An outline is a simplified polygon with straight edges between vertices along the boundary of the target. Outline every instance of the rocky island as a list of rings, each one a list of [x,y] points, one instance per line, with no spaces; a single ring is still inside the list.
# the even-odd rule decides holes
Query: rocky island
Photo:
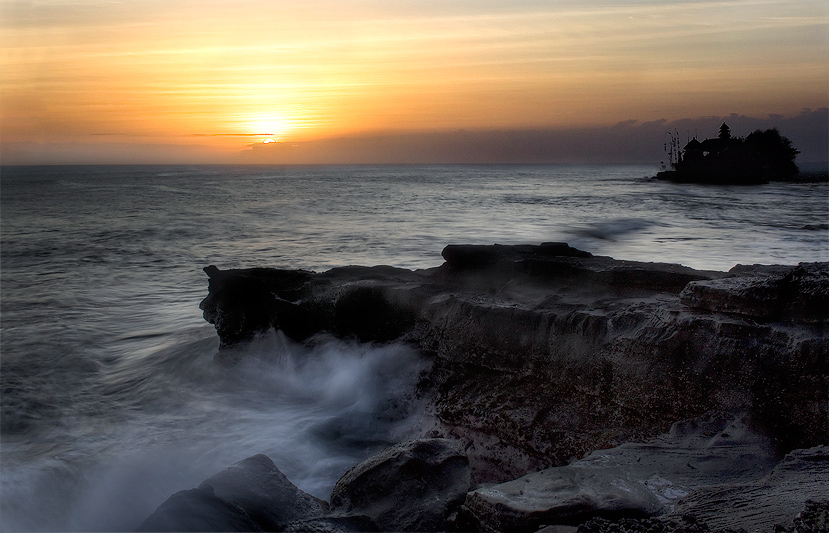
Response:
[[[800,170],[795,163],[795,158],[800,152],[792,146],[792,142],[780,134],[776,128],[764,130],[756,130],[744,138],[732,137],[729,125],[722,123],[717,138],[710,138],[699,141],[694,137],[680,150],[678,134],[671,139],[670,148],[666,145],[670,160],[671,170],[665,169],[656,175],[656,179],[685,183],[744,185],[764,184],[773,181],[826,181],[823,175],[801,175]]]
[[[728,272],[700,271],[673,264],[633,262],[593,256],[560,242],[537,245],[505,246],[447,245],[441,267],[414,271],[384,266],[336,268],[322,273],[264,268],[229,270],[208,266],[209,294],[200,304],[206,320],[215,325],[224,352],[274,327],[298,341],[323,333],[375,343],[402,342],[414,344],[433,362],[418,388],[430,406],[417,439],[391,447],[355,466],[338,481],[328,502],[295,488],[266,456],[252,456],[205,481],[200,487],[175,494],[144,522],[140,530],[335,531],[800,531],[826,531],[829,512],[829,341],[829,263],[802,263],[796,266],[738,265]]]

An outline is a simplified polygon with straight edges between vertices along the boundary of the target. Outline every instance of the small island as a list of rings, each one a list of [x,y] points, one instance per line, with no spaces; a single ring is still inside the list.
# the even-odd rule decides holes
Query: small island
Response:
[[[794,159],[799,152],[789,139],[781,135],[776,128],[755,131],[744,138],[732,136],[728,124],[722,123],[717,138],[709,138],[700,142],[695,136],[680,150],[678,136],[671,138],[670,146],[665,145],[670,157],[671,170],[664,169],[656,175],[656,179],[684,183],[729,184],[751,185],[767,183],[771,181],[792,181],[800,174]]]

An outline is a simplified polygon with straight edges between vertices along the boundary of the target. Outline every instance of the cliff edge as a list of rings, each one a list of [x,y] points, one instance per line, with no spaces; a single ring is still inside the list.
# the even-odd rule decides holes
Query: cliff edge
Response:
[[[343,267],[320,273],[265,268],[229,270],[207,267],[209,293],[200,306],[207,321],[215,325],[224,349],[273,327],[300,341],[322,331],[367,342],[403,341],[415,344],[435,362],[420,388],[431,404],[423,429],[423,436],[460,441],[468,459],[472,486],[511,482],[521,476],[586,460],[587,452],[652,441],[686,420],[738,420],[742,428],[767,444],[762,453],[765,475],[785,453],[827,444],[829,434],[827,330],[829,319],[829,263],[802,263],[796,266],[738,265],[728,272],[700,271],[673,264],[634,262],[594,256],[561,243],[506,246],[451,245],[443,249],[443,266],[416,271],[387,267]],[[492,490],[477,489],[469,495],[459,514],[480,530],[503,519],[506,529],[536,529],[546,522],[540,519],[507,518]],[[665,513],[664,502],[650,501],[643,508]]]

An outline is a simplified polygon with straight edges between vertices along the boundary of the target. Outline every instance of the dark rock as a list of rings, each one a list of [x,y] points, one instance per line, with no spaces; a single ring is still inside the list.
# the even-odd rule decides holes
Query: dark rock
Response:
[[[742,419],[731,420],[716,417],[691,420],[674,425],[669,433],[646,443],[628,443],[615,448],[595,451],[586,457],[567,466],[542,470],[505,483],[479,488],[470,492],[461,512],[473,515],[467,522],[476,523],[486,530],[533,530],[543,525],[578,525],[589,519],[599,517],[611,519],[642,519],[671,509],[678,499],[701,487],[756,480],[771,470],[775,463],[773,449],[769,441],[747,425]]]
[[[451,267],[462,269],[494,265],[501,261],[507,261],[514,262],[530,260],[537,257],[547,258],[558,257],[592,257],[592,254],[570,247],[567,243],[549,242],[538,246],[528,245],[509,246],[503,245],[447,245],[442,252],[442,256]]]
[[[789,533],[824,533],[829,531],[829,499],[823,499],[819,500],[806,500],[804,510],[794,518],[791,525],[783,530]]]
[[[534,246],[447,246],[444,266],[418,272],[388,267],[345,267],[318,274],[262,269],[231,271],[210,270],[210,292],[201,305],[226,346],[266,328],[277,327],[294,339],[325,331],[341,336],[383,342],[398,338],[415,343],[435,361],[420,390],[432,400],[425,432],[464,441],[475,482],[504,482],[535,470],[566,464],[597,448],[610,448],[629,441],[643,442],[667,431],[674,422],[712,412],[745,413],[772,437],[780,453],[824,443],[829,427],[827,379],[829,263],[813,263],[796,266],[737,266],[728,273],[699,271],[676,265],[613,260],[576,251],[561,242]]]
[[[468,461],[458,442],[442,439],[424,439],[399,444],[375,455],[351,469],[336,483],[331,498],[332,512],[336,514],[365,515],[371,518],[382,531],[446,531],[449,517],[464,500],[471,484]]]
[[[251,519],[243,509],[233,503],[215,496],[209,487],[177,492],[159,506],[157,510],[140,525],[137,531],[166,531],[170,532],[189,531],[196,532],[209,531],[213,532],[232,531],[263,531],[255,521]]]
[[[795,267],[746,267],[739,265],[731,271],[741,275],[719,279],[690,282],[680,296],[682,303],[691,307],[722,313],[736,314],[763,321],[779,320],[792,322],[829,323],[829,263],[802,263]]]
[[[347,288],[334,302],[334,314],[336,321],[333,328],[336,333],[342,336],[355,336],[362,342],[374,341],[383,342],[394,340],[413,328],[416,321],[416,316],[414,312],[404,307],[397,307],[384,292],[383,288],[367,285],[359,285]]]
[[[324,517],[328,510],[327,503],[305,493],[292,484],[267,456],[259,454],[238,462],[206,480],[196,489],[182,491],[173,495],[158,508],[140,527],[139,531],[281,531],[291,523]]]
[[[306,533],[348,533],[371,532],[379,532],[380,530],[374,522],[367,516],[329,516],[298,521],[288,524],[283,531],[287,532]]]
[[[756,482],[728,484],[700,488],[681,500],[667,518],[673,518],[690,513],[714,529],[743,528],[749,531],[773,531],[776,525],[793,524],[808,501],[816,502],[826,500],[829,483],[829,446],[820,446],[815,448],[792,451],[767,475]],[[820,517],[826,517],[825,508],[813,503],[808,509],[807,520],[819,523]]]
[[[267,455],[259,454],[240,461],[206,480],[200,486],[201,490],[211,486],[216,496],[233,503],[245,510],[249,517],[259,524],[263,530],[270,531],[282,530],[288,523],[301,519],[320,517],[328,511],[328,504],[302,491],[290,482]]]
[[[292,332],[297,337],[307,336],[315,320],[295,301],[303,295],[303,288],[311,276],[310,272],[260,268],[222,271],[211,265],[203,269],[209,278],[209,294],[200,304],[205,320],[215,326],[224,347],[252,338],[255,333],[265,331],[273,327],[280,327]]]

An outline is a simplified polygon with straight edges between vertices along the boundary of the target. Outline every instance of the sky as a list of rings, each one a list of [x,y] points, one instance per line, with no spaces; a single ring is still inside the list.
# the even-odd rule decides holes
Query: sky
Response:
[[[810,161],[826,161],[829,95],[829,4],[823,0],[630,1],[474,0],[248,0],[0,1],[0,163],[171,163],[572,162],[646,162],[660,156],[666,131],[711,137],[724,119],[738,136],[751,133],[736,126],[778,127]]]

